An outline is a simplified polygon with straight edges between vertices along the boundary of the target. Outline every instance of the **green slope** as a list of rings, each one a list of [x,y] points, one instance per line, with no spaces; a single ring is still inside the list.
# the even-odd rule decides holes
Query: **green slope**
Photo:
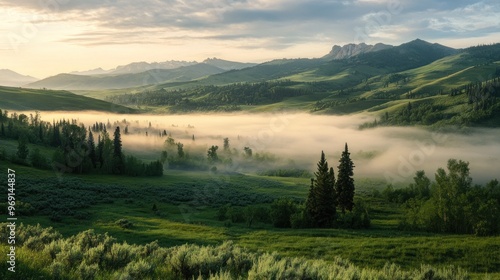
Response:
[[[15,110],[38,110],[42,111],[57,110],[69,111],[90,110],[123,113],[131,113],[135,112],[134,110],[123,106],[74,94],[70,92],[66,91],[43,90],[19,88],[7,87],[0,87],[0,106],[2,109]]]

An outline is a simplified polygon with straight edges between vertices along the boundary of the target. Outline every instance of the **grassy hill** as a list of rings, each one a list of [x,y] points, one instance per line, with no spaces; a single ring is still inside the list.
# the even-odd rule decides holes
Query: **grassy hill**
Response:
[[[100,100],[94,99],[79,95],[66,91],[42,90],[7,87],[0,87],[0,102],[2,109],[15,110],[21,110],[60,111],[72,111],[89,110],[110,112],[123,113],[133,113],[135,110],[119,105]]]

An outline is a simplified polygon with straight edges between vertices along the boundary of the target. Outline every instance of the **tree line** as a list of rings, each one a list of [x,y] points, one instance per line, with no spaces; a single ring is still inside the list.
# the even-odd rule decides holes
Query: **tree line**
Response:
[[[433,182],[426,176],[424,171],[417,171],[413,183],[406,188],[394,189],[390,186],[381,194],[390,202],[394,202],[403,205],[405,213],[401,221],[400,228],[408,230],[424,230],[432,232],[468,234],[474,234],[480,236],[500,234],[500,218],[498,214],[500,210],[500,185],[498,180],[492,180],[484,186],[472,184],[472,180],[470,176],[469,163],[460,160],[450,159],[447,165],[447,171],[440,167],[435,174],[435,181]]]
[[[310,94],[309,90],[291,88],[296,83],[289,81],[278,81],[274,82],[246,83],[238,83],[222,86],[209,85],[186,89],[180,89],[169,91],[164,89],[149,91],[133,94],[126,94],[107,97],[108,101],[124,105],[143,106],[171,106],[173,111],[212,110],[239,110],[239,105],[253,105],[273,103],[281,101],[285,98]]]
[[[51,168],[60,173],[75,173],[79,174],[92,173],[138,176],[161,176],[163,172],[163,165],[159,160],[146,163],[130,155],[125,155],[122,150],[120,126],[116,127],[112,139],[107,131],[106,126],[102,124],[87,129],[83,124],[78,124],[76,120],[62,120],[50,122],[42,121],[39,113],[28,115],[13,113],[9,116],[8,112],[0,110],[0,138],[13,139],[18,141],[17,153],[7,156],[6,151],[2,151],[3,157],[21,164],[29,164],[38,168],[47,169]],[[28,143],[56,148],[50,161],[42,155],[38,147],[29,152]],[[96,141],[93,131],[98,133]]]

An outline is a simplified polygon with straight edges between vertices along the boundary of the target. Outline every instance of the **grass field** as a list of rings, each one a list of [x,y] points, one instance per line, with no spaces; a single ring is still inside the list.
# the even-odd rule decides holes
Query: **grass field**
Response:
[[[4,87],[0,86],[0,102],[2,109],[13,110],[29,110],[52,111],[99,111],[121,113],[134,113],[133,109],[96,99],[74,94],[67,91],[60,91],[41,89],[31,89],[8,87]]]
[[[17,191],[23,198],[23,177],[43,180],[42,187],[26,187],[33,198],[35,192],[57,205],[63,199],[79,199],[78,194],[88,192],[92,197],[94,186],[113,189],[105,198],[83,209],[70,209],[84,213],[85,217],[64,217],[58,222],[52,221],[48,215],[37,215],[20,217],[20,222],[54,227],[66,237],[88,229],[94,229],[98,233],[108,233],[121,241],[126,241],[130,244],[143,244],[156,240],[163,246],[171,246],[189,243],[204,245],[221,243],[226,240],[232,240],[236,244],[254,251],[265,252],[275,251],[285,256],[300,256],[312,259],[332,260],[336,255],[348,259],[358,266],[380,268],[391,261],[407,269],[418,268],[422,264],[431,264],[437,267],[452,265],[463,267],[479,279],[487,273],[500,276],[500,259],[497,253],[500,249],[500,237],[478,237],[463,235],[451,235],[401,231],[397,229],[401,209],[396,205],[387,204],[382,200],[368,195],[373,188],[381,189],[382,184],[378,180],[367,178],[358,180],[357,191],[370,204],[371,230],[321,229],[277,229],[268,224],[258,223],[249,228],[245,223],[234,223],[219,221],[215,218],[217,209],[222,204],[230,203],[243,206],[251,204],[266,205],[274,198],[285,196],[305,199],[308,188],[308,178],[284,178],[239,174],[214,174],[209,172],[165,171],[165,176],[158,178],[131,178],[105,175],[93,176],[77,176],[65,174],[59,180],[54,171],[45,171],[1,162],[0,170],[15,169],[19,183]],[[115,224],[118,219],[126,219],[133,223],[133,228],[125,229]],[[2,142],[10,150],[13,144]],[[151,209],[154,203],[158,209],[157,213]]]

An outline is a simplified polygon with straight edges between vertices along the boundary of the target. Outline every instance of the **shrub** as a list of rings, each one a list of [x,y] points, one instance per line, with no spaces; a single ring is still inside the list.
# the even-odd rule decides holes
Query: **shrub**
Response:
[[[83,280],[91,280],[95,279],[99,271],[99,268],[97,264],[93,264],[89,265],[85,262],[82,262],[78,267],[76,271],[78,276],[78,279]]]
[[[271,206],[270,216],[274,226],[282,228],[291,228],[291,216],[297,212],[297,204],[293,200],[286,198],[280,198],[282,199],[275,200]]]
[[[120,219],[115,222],[115,223],[120,226],[120,227],[125,229],[129,229],[133,227],[133,223],[126,219]]]

